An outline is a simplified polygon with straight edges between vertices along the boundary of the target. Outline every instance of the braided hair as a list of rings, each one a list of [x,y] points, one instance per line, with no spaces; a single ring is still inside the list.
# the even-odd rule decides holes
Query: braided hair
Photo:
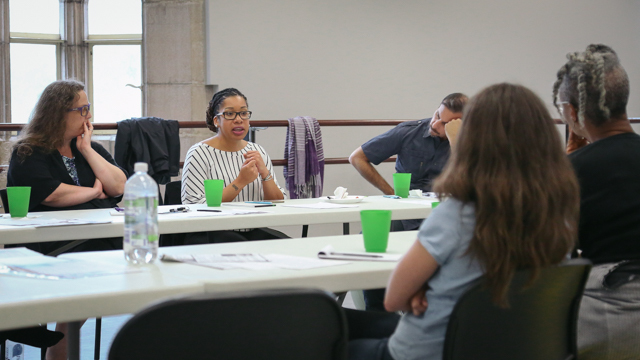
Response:
[[[553,86],[553,104],[559,111],[557,101],[560,92],[577,111],[578,115],[578,126],[584,128],[584,122],[586,118],[596,126],[602,125],[610,119],[615,119],[626,114],[626,107],[629,96],[629,82],[628,77],[615,51],[608,46],[600,44],[591,44],[582,52],[567,53],[568,62],[560,68],[557,74],[557,78]]]
[[[219,91],[213,95],[206,112],[206,123],[208,128],[215,133],[217,133],[217,128],[214,123],[215,116],[219,113],[220,107],[224,100],[230,97],[236,96],[240,96],[244,99],[248,107],[247,97],[238,90],[234,88],[226,88],[226,89]]]

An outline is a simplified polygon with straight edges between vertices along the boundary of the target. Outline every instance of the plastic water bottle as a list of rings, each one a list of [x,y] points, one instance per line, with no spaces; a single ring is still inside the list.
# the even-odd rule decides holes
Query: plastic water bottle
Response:
[[[140,264],[151,263],[157,258],[159,238],[158,231],[157,211],[158,203],[158,190],[157,183],[147,174],[148,168],[147,163],[137,162],[134,167],[135,174],[126,182],[124,196],[125,217],[124,234],[124,254],[127,261],[132,264]]]

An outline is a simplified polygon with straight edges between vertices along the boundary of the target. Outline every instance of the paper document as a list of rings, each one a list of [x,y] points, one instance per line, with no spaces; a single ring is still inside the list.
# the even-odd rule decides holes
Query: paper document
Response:
[[[9,258],[21,257],[34,256],[45,256],[42,254],[24,247],[20,247],[18,248],[17,248],[0,249],[0,259]]]
[[[13,226],[47,227],[64,226],[79,225],[98,224],[102,224],[111,223],[111,220],[99,221],[92,220],[74,219],[42,219],[22,218],[20,219],[0,219],[0,225]]]
[[[59,258],[47,256],[26,256],[22,257],[4,258],[0,259],[0,274],[20,276],[42,279],[50,279],[54,280],[65,279],[73,279],[100,276],[144,271],[142,268],[108,263],[103,263],[95,261],[87,261],[76,259]]]
[[[190,218],[203,217],[220,216],[241,215],[254,214],[269,213],[269,211],[265,211],[260,209],[250,210],[246,209],[230,209],[220,210],[209,208],[202,209],[192,209],[186,212],[160,212],[160,208],[158,214],[163,215],[162,219],[181,218]],[[124,212],[122,212],[115,210],[111,210],[110,213],[113,216],[124,216]],[[0,221],[0,225],[2,224]]]
[[[408,203],[421,205],[431,207],[431,204],[438,201],[438,199],[427,199],[421,200],[415,199],[417,200],[404,200],[400,202],[404,203]]]
[[[271,207],[276,206],[276,204],[269,202],[259,202],[255,201],[257,202],[227,202],[220,204],[223,206],[229,206],[248,207],[254,208]]]
[[[162,254],[161,260],[165,261],[184,262],[207,263],[216,263],[239,262],[269,262],[263,255],[252,253],[245,253],[243,254],[184,254],[178,255]]]
[[[293,204],[289,205],[289,204],[282,205],[282,206],[287,207],[302,208],[321,209],[325,209],[348,208],[354,208],[359,207],[359,205],[347,204],[341,204],[322,202],[318,202],[320,203],[302,204],[297,204],[293,205]]]
[[[381,261],[394,262],[399,261],[403,254],[374,253],[368,252],[343,252],[335,251],[331,245],[328,245],[318,252],[318,257],[322,259],[354,260],[359,261]]]
[[[261,270],[280,269],[302,270],[347,264],[349,262],[343,261],[332,261],[320,260],[312,258],[293,256],[278,254],[269,254],[265,255],[254,253],[248,253],[244,254],[204,254],[172,255],[164,254],[160,257],[162,261],[174,261],[181,262],[223,270],[234,269]]]

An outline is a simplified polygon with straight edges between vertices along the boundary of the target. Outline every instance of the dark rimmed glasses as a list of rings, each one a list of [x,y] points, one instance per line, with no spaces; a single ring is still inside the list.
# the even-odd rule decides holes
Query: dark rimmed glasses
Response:
[[[89,113],[91,104],[89,102],[89,104],[76,108],[68,109],[67,112],[75,111],[79,111],[81,115],[81,116],[86,117],[88,114]]]
[[[229,120],[235,120],[237,116],[241,116],[239,117],[244,120],[248,120],[251,118],[252,112],[250,111],[244,111],[236,112],[227,111],[220,113],[216,114],[216,116],[218,116],[222,115],[224,119]]]

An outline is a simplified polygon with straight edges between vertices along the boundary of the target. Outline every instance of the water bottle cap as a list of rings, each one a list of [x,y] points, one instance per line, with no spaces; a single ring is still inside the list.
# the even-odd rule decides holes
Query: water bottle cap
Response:
[[[137,172],[147,172],[148,170],[148,164],[144,162],[136,162],[134,166],[134,171]]]

